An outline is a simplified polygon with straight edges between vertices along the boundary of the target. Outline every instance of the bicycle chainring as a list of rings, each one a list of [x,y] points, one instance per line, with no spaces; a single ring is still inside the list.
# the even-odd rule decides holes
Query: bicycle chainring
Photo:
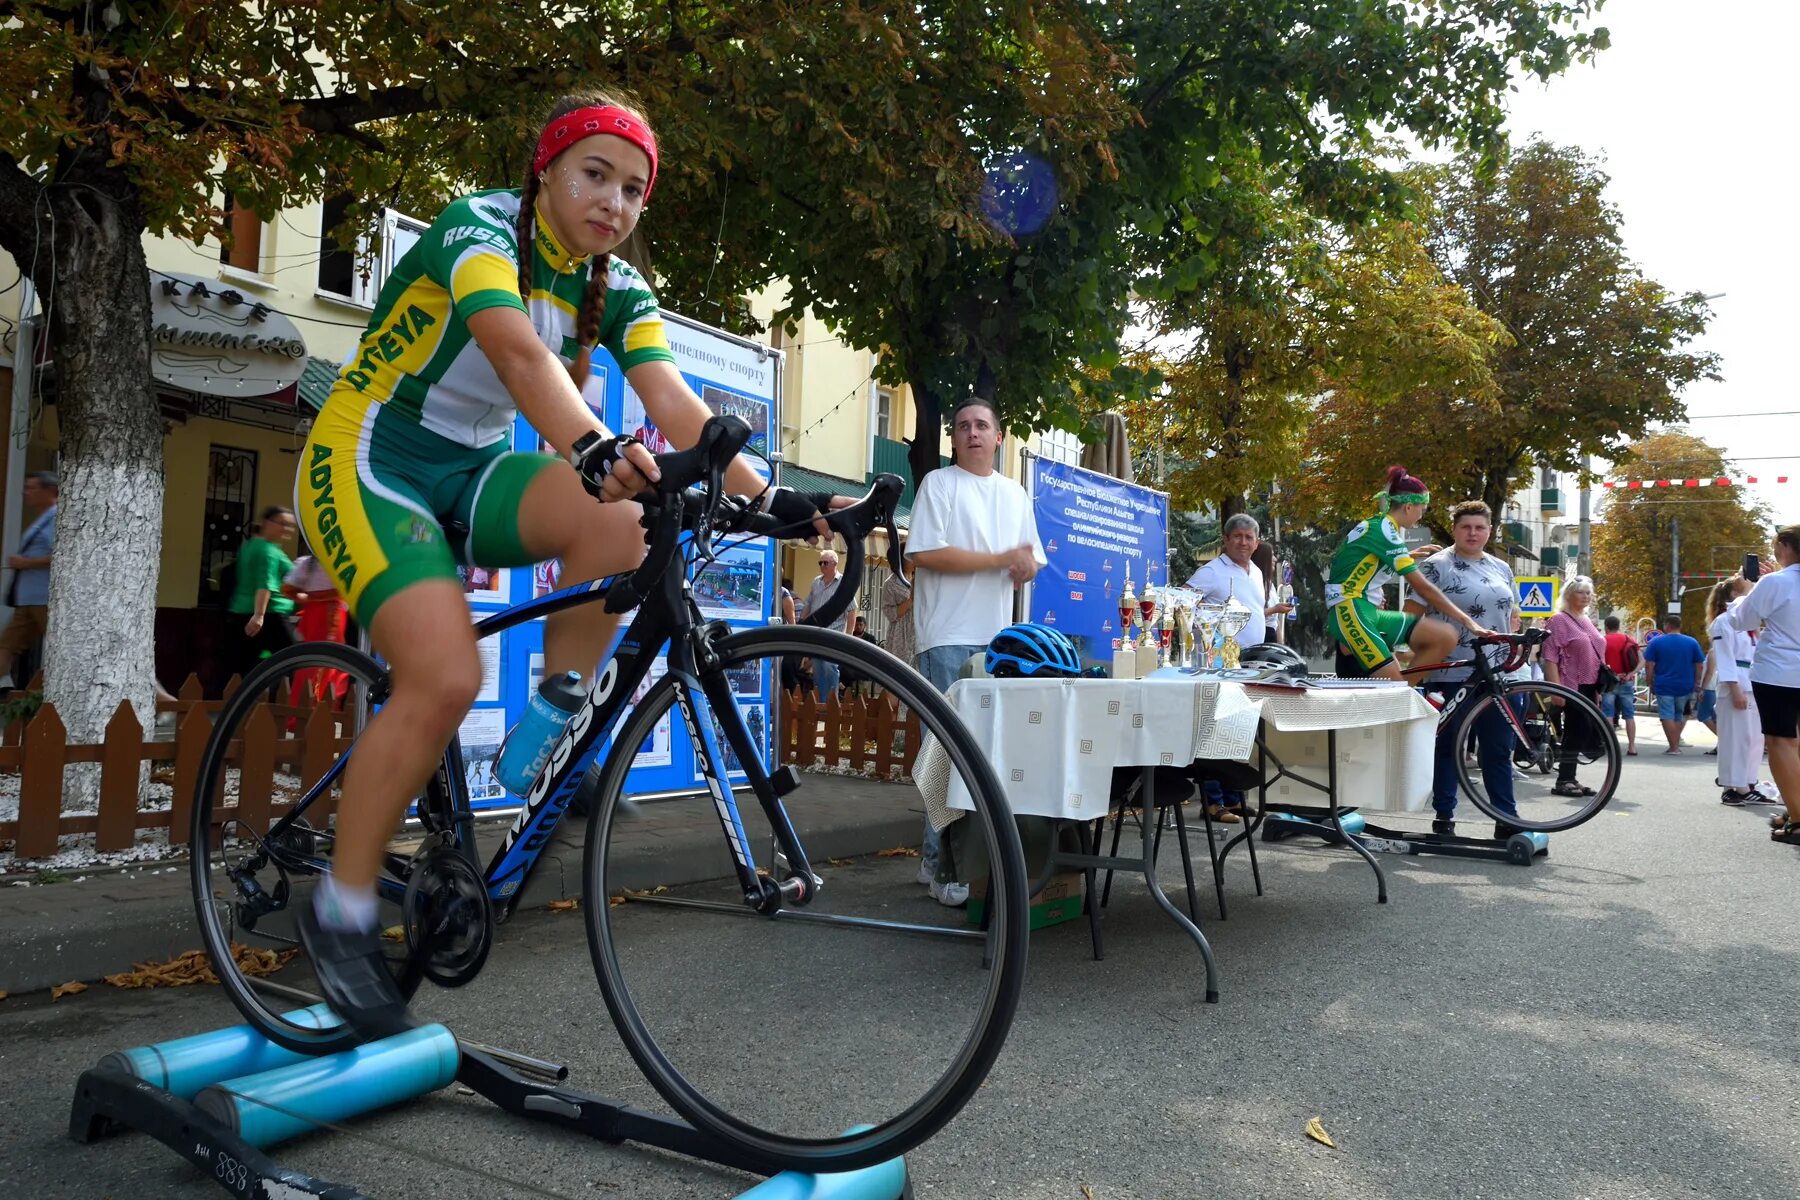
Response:
[[[461,851],[446,843],[423,851],[413,862],[403,902],[403,923],[407,948],[424,976],[443,987],[458,987],[468,982],[478,974],[491,949],[495,924],[494,913],[483,878]]]

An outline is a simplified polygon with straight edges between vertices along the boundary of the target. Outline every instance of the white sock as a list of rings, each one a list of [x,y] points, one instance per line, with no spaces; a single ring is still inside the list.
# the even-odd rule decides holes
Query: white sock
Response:
[[[326,874],[314,894],[314,911],[323,927],[340,932],[364,932],[374,929],[378,916],[378,904],[374,887],[351,888],[340,885],[333,874]]]

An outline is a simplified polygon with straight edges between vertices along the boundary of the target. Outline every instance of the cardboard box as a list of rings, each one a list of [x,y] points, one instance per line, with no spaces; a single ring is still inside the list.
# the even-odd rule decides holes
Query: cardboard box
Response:
[[[1080,870],[1055,874],[1042,891],[1030,902],[1029,929],[1036,930],[1074,920],[1084,915],[1084,875]],[[966,912],[968,924],[979,926],[984,911],[988,885],[987,878],[982,878],[972,885]]]

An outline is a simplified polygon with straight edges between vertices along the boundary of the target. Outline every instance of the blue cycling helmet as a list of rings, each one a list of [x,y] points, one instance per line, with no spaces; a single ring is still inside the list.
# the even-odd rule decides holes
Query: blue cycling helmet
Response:
[[[1079,677],[1082,672],[1080,657],[1072,640],[1060,631],[1042,624],[1020,623],[1005,628],[989,642],[985,658],[985,668],[990,675],[997,677],[1031,677],[1036,678]]]

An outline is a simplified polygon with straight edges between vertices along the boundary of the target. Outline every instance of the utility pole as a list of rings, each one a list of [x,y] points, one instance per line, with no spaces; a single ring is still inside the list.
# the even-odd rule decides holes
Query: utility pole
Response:
[[[1591,496],[1589,472],[1590,462],[1588,455],[1583,455],[1581,462],[1581,482],[1579,502],[1578,551],[1578,574],[1591,578],[1592,574],[1591,551]]]
[[[1682,600],[1682,576],[1680,566],[1680,541],[1679,518],[1671,518],[1672,555],[1671,568],[1672,604],[1679,606]]]

